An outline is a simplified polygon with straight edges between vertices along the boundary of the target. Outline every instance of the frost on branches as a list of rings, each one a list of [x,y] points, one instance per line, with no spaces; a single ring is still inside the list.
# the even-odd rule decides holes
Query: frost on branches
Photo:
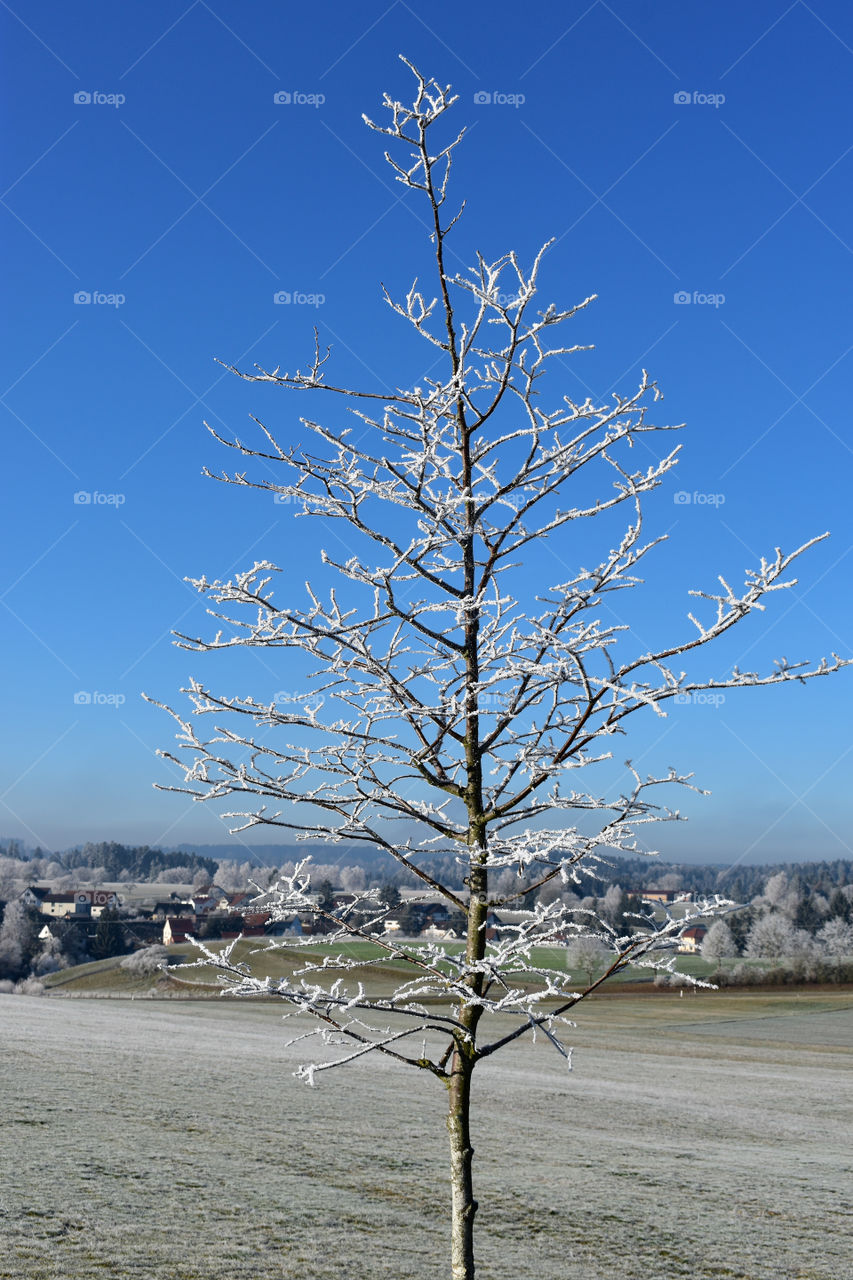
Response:
[[[312,661],[311,698],[287,707],[190,683],[190,716],[171,711],[179,726],[177,753],[162,753],[185,770],[184,791],[200,800],[230,801],[235,832],[261,825],[296,831],[298,839],[379,846],[465,919],[462,944],[397,941],[380,932],[386,907],[371,892],[325,916],[329,954],[280,981],[259,980],[228,949],[204,952],[234,994],[268,992],[315,1019],[329,1049],[302,1068],[304,1078],[375,1051],[434,1074],[448,1086],[454,1221],[453,1275],[473,1275],[471,1157],[466,1119],[475,1064],[527,1031],[540,1032],[565,1056],[560,1027],[575,1003],[629,964],[661,968],[660,950],[675,950],[681,930],[726,908],[721,899],[696,904],[679,920],[646,912],[625,935],[595,917],[582,922],[558,898],[527,912],[493,942],[485,936],[496,874],[513,867],[524,890],[580,884],[608,855],[646,852],[645,827],[680,817],[661,796],[692,783],[678,771],[643,776],[628,763],[623,794],[608,796],[585,783],[637,711],[664,716],[670,699],[703,690],[802,681],[837,670],[848,661],[835,656],[816,665],[782,660],[765,673],[734,670],[724,679],[693,679],[680,663],[795,583],[789,568],[817,539],[761,559],[738,588],[725,579],[699,589],[683,633],[656,651],[638,652],[629,628],[603,620],[612,598],[641,586],[640,562],[663,539],[644,535],[642,501],[666,480],[678,453],[648,413],[661,394],[645,372],[636,391],[602,403],[559,394],[545,378],[551,364],[587,349],[565,337],[592,298],[566,309],[540,300],[539,279],[547,244],[527,267],[513,251],[459,273],[448,267],[448,238],[463,209],[447,203],[452,159],[465,131],[442,143],[433,136],[456,97],[408,64],[417,86],[410,106],[385,95],[386,123],[367,126],[390,139],[389,165],[425,211],[431,233],[431,280],[385,302],[428,346],[421,385],[394,391],[339,386],[318,335],[303,369],[232,371],[248,382],[265,382],[347,406],[352,424],[345,429],[307,416],[285,442],[259,420],[254,444],[212,433],[221,444],[281,470],[275,482],[236,471],[213,478],[278,494],[296,504],[300,519],[317,517],[339,534],[321,560],[340,588],[308,587],[305,609],[275,602],[276,564],[264,559],[227,581],[193,580],[219,626],[212,638],[178,635],[179,644],[198,653],[237,647],[302,650]],[[593,983],[537,963],[537,948],[595,936],[609,951],[606,972]],[[320,910],[310,893],[308,859],[262,898],[283,917]],[[393,996],[371,995],[370,963],[348,957],[347,945],[360,937],[376,942],[379,960],[406,966]],[[560,580],[533,585],[524,564],[530,544],[546,538],[578,566]],[[430,873],[437,855],[451,854],[461,864],[463,891]]]

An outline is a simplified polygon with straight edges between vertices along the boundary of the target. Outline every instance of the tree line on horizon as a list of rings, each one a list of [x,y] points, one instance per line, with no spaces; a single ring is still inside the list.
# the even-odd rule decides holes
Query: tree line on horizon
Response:
[[[279,846],[279,861],[272,852],[274,846],[263,846],[267,861],[256,863],[251,849],[239,850],[251,856],[241,859],[223,857],[226,846],[199,846],[209,852],[195,852],[191,849],[165,850],[147,845],[129,845],[114,841],[86,842],[63,852],[31,848],[16,838],[0,838],[0,901],[6,897],[10,879],[54,880],[78,870],[95,870],[104,881],[150,883],[165,879],[164,872],[182,872],[174,877],[174,883],[192,883],[203,872],[223,888],[243,888],[251,879],[275,872],[282,865],[290,867],[305,854],[303,847]],[[618,881],[627,893],[636,895],[648,890],[674,889],[693,895],[721,892],[737,902],[748,902],[759,892],[769,876],[781,871],[803,890],[830,895],[836,889],[853,881],[853,859],[782,861],[758,864],[687,863],[644,857],[625,858],[614,854],[610,869],[614,873],[601,875],[603,889]],[[321,871],[324,878],[345,880],[348,872],[364,872],[364,883],[392,883],[402,887],[418,883],[405,869],[394,864],[382,850],[351,849],[343,862],[332,846],[318,847],[314,875]],[[429,864],[434,873],[453,876],[452,866],[438,868],[438,861],[452,863],[452,859],[434,859]],[[508,888],[508,896],[525,892],[522,880]],[[243,878],[239,883],[234,880],[237,871]],[[221,883],[220,876],[236,882]]]

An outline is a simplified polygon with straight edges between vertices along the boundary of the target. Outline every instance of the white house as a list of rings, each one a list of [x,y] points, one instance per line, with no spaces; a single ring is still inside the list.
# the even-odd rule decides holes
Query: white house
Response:
[[[57,918],[61,918],[71,915],[97,918],[107,908],[117,908],[120,904],[117,894],[111,890],[93,889],[81,889],[57,892],[40,888],[36,886],[29,886],[21,895],[21,900],[45,914]]]

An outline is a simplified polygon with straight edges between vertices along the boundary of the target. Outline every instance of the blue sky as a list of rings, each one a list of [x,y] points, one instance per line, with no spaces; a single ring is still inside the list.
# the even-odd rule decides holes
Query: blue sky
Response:
[[[155,844],[226,841],[226,828],[211,808],[151,790],[170,776],[153,751],[172,742],[171,722],[141,699],[141,691],[171,702],[192,673],[235,694],[292,688],[300,673],[284,654],[274,675],[252,654],[195,657],[171,646],[170,628],[204,628],[203,611],[184,575],[222,576],[265,556],[285,567],[285,589],[300,592],[325,539],[265,496],[212,483],[200,473],[232,464],[201,423],[245,434],[253,412],[287,435],[315,405],[233,379],[213,359],[292,367],[306,358],[313,324],[333,346],[339,378],[361,385],[397,385],[416,375],[419,353],[380,301],[379,280],[404,291],[427,258],[423,227],[383,162],[381,140],[362,125],[361,112],[377,117],[382,92],[409,93],[400,51],[461,94],[454,121],[470,128],[455,169],[456,194],[469,200],[456,244],[461,261],[514,248],[528,260],[546,238],[557,237],[541,277],[544,299],[568,303],[598,293],[572,336],[597,348],[561,370],[568,394],[630,389],[645,365],[664,389],[666,418],[688,423],[678,478],[651,501],[655,530],[671,534],[636,613],[637,626],[683,634],[689,587],[711,587],[718,572],[738,580],[760,555],[831,529],[833,536],[801,562],[799,585],[717,651],[713,664],[769,669],[774,659],[851,653],[851,251],[853,10],[841,1],[576,0],[538,7],[534,20],[507,2],[298,6],[270,3],[58,4],[3,5],[7,130],[2,218],[6,262],[4,331],[5,515],[2,580],[4,673],[0,833],[54,849],[93,838]],[[685,804],[691,823],[662,830],[660,847],[668,857],[720,861],[850,856],[850,672],[821,682],[727,696],[724,704],[675,707],[667,720],[636,724],[631,750],[642,769],[690,768],[713,796]],[[549,580],[554,562],[543,547],[528,566]]]

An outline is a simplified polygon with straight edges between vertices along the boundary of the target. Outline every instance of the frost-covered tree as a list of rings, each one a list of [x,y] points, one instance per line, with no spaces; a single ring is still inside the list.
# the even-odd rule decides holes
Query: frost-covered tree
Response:
[[[159,872],[155,878],[154,883],[161,884],[183,884],[190,883],[193,877],[193,869],[188,865],[180,865],[167,868]]]
[[[597,973],[611,961],[612,951],[600,936],[592,935],[586,936],[578,935],[567,944],[566,960],[568,971],[581,971],[585,976],[588,987],[592,984]]]
[[[239,863],[234,860],[221,860],[217,865],[214,882],[218,888],[231,892],[245,891],[249,886],[250,881],[256,882],[259,868],[249,861]]]
[[[702,941],[701,952],[703,958],[714,961],[731,958],[738,954],[738,948],[731,930],[726,922],[721,919],[716,919],[710,926]]]
[[[55,972],[63,968],[67,963],[60,939],[51,935],[44,939],[40,950],[35,956],[32,967],[34,975],[41,976]]]
[[[120,967],[135,976],[144,977],[151,976],[160,970],[168,963],[169,953],[166,947],[159,944],[155,944],[135,951],[126,956],[120,963]]]
[[[38,947],[37,937],[38,929],[36,912],[19,899],[7,903],[0,926],[0,977],[12,980],[22,978],[28,971],[33,957]]]
[[[669,872],[658,878],[655,882],[655,887],[660,890],[674,892],[680,890],[683,884],[683,875],[676,872]]]
[[[30,863],[10,856],[0,856],[0,900],[8,901],[25,889],[26,884],[38,878],[37,874]]]
[[[782,915],[777,911],[769,911],[766,915],[759,916],[747,935],[747,944],[744,948],[744,955],[753,960],[784,960],[786,956],[792,955],[797,945],[797,931],[786,915]]]
[[[384,300],[428,351],[425,371],[414,386],[350,388],[337,381],[317,335],[306,367],[233,372],[248,381],[301,393],[331,414],[304,418],[282,438],[258,419],[255,442],[213,436],[264,471],[223,473],[216,479],[280,495],[303,520],[319,519],[332,544],[322,553],[324,584],[308,585],[305,609],[273,595],[278,566],[264,559],[225,581],[193,580],[218,622],[212,638],[178,635],[181,645],[198,652],[257,647],[271,667],[287,649],[306,657],[313,671],[312,698],[284,704],[266,696],[228,695],[194,679],[188,690],[192,715],[177,712],[179,749],[164,755],[186,767],[185,791],[198,799],[229,802],[236,831],[260,825],[298,832],[298,838],[383,849],[461,922],[463,949],[434,940],[378,940],[379,955],[401,973],[394,996],[371,994],[370,966],[345,948],[389,909],[374,892],[341,907],[318,904],[303,862],[265,898],[283,918],[314,913],[328,933],[328,956],[279,981],[255,977],[230,949],[205,952],[233,994],[267,992],[314,1019],[328,1049],[300,1069],[303,1079],[373,1053],[432,1076],[446,1091],[450,1154],[452,1275],[457,1280],[473,1277],[475,1212],[469,1102],[478,1066],[521,1037],[536,1032],[568,1059],[560,1031],[570,1010],[612,975],[674,948],[681,930],[716,907],[702,900],[679,918],[650,918],[630,934],[576,917],[577,898],[535,902],[544,885],[586,886],[605,855],[644,853],[648,824],[679,817],[659,797],[692,783],[675,769],[642,775],[628,761],[618,776],[611,750],[637,714],[664,716],[670,700],[698,691],[807,681],[844,665],[839,657],[814,665],[782,659],[765,674],[736,669],[721,679],[686,673],[683,664],[793,584],[790,566],[814,542],[758,560],[738,588],[726,577],[691,592],[700,603],[674,638],[647,650],[628,626],[611,622],[611,601],[624,617],[645,556],[663,539],[644,533],[643,500],[668,479],[678,453],[648,416],[660,393],[645,371],[636,390],[605,400],[577,400],[551,386],[545,374],[585,349],[563,334],[593,299],[568,308],[538,301],[545,246],[527,266],[515,251],[455,273],[449,239],[462,211],[448,206],[451,162],[464,132],[438,138],[455,97],[407,63],[415,77],[414,101],[405,104],[386,94],[384,123],[365,122],[389,140],[388,162],[403,189],[420,202],[430,235],[429,281]],[[541,963],[537,947],[596,931],[608,953],[606,967],[591,983]],[[517,871],[531,909],[494,934],[495,886],[508,868]],[[529,554],[547,539],[566,570],[535,576]],[[461,863],[464,888],[434,870]],[[587,785],[581,775],[601,765],[604,781]],[[352,411],[342,426],[337,406]]]
[[[788,876],[783,870],[768,878],[763,893],[755,899],[755,904],[763,908],[781,912],[792,920],[796,914],[802,898],[800,890],[789,882]]]
[[[846,958],[853,955],[853,925],[838,917],[834,917],[823,925],[817,934],[817,940],[824,949],[827,955],[834,959]]]
[[[602,916],[612,926],[619,926],[622,922],[626,907],[626,896],[620,884],[611,884],[606,891],[601,906]]]
[[[348,892],[359,892],[364,890],[367,882],[367,878],[363,868],[356,866],[347,866],[342,869],[339,878],[339,882],[342,889]]]
[[[562,884],[558,881],[551,881],[540,889],[537,895],[536,899],[539,904],[546,906],[561,898],[563,890]]]

